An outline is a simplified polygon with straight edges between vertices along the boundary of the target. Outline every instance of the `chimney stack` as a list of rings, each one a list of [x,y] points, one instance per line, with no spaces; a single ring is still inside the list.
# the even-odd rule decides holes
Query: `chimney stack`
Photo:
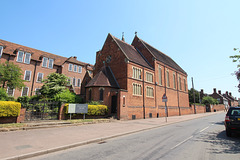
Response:
[[[77,59],[77,57],[75,56],[72,57],[75,59]]]
[[[229,92],[229,95],[232,96],[231,92]]]
[[[214,93],[216,93],[216,88],[213,88]]]
[[[226,95],[228,95],[228,91],[226,91]]]
[[[125,43],[124,32],[122,32],[122,33],[122,41],[124,41]]]
[[[221,90],[218,90],[218,92],[221,96]]]

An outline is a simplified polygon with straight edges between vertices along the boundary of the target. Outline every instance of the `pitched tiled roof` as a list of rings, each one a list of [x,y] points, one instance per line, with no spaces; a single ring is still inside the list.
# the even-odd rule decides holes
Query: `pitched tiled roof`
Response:
[[[31,53],[32,54],[31,57],[32,60],[41,61],[42,56],[43,57],[45,57],[49,58],[54,59],[54,64],[57,65],[62,65],[67,59],[68,58],[64,57],[50,53],[42,51],[28,47],[21,45],[10,42],[4,40],[0,40],[0,45],[3,45],[5,47],[3,51],[3,53],[12,55],[16,56],[18,50]]]
[[[112,37],[116,42],[127,58],[131,61],[135,63],[152,69],[152,67],[144,58],[134,47],[119,39],[115,37],[110,34]]]
[[[155,48],[144,41],[137,37],[150,52],[153,56],[154,57],[161,62],[181,72],[185,74],[187,74],[175,61],[165,54]]]
[[[101,71],[93,77],[93,79],[85,86],[88,87],[94,87],[92,86],[99,87],[105,87],[120,88],[117,81],[116,80],[112,72],[110,67],[103,67]]]

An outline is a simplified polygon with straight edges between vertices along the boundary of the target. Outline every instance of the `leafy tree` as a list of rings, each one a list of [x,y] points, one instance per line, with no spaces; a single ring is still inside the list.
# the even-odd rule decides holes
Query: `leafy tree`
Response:
[[[206,105],[212,104],[216,104],[220,103],[216,100],[218,99],[215,99],[209,96],[205,96],[204,98],[203,96],[202,103]]]
[[[240,55],[234,55],[235,56],[231,56],[229,57],[233,59],[233,62],[240,62]],[[239,63],[237,66],[239,69],[236,71],[234,73],[238,80],[240,80],[240,65]],[[239,48],[234,48],[234,51],[238,52],[238,54],[240,54],[240,52]],[[238,90],[240,93],[240,83],[238,86],[239,90]]]
[[[5,90],[6,89],[0,88],[0,101],[4,101],[7,100],[8,96]]]
[[[190,103],[194,103],[194,98],[193,93],[195,93],[195,103],[200,103],[199,98],[199,92],[196,90],[194,89],[193,91],[193,88],[191,88],[188,93],[189,95],[189,101]]]
[[[22,78],[22,71],[20,67],[12,63],[10,63],[7,61],[4,63],[0,64],[0,83],[2,86],[2,88],[6,88],[4,87],[6,86],[10,88],[16,88],[20,90],[25,86],[23,82],[25,81]]]
[[[68,103],[81,103],[82,101],[82,100],[79,96],[74,93],[70,92],[69,89],[65,89],[64,91],[60,93],[55,95],[54,98],[55,101],[58,101]]]
[[[65,90],[66,88],[66,86],[68,82],[68,77],[62,74],[54,73],[52,73],[46,77],[48,78],[42,82],[44,82],[44,84],[40,90],[39,91],[44,98],[50,98],[50,99],[54,98],[55,95],[59,94]]]

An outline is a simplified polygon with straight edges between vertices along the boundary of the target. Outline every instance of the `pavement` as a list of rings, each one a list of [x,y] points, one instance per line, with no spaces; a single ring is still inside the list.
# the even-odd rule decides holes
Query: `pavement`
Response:
[[[167,123],[165,117],[158,118],[142,119],[123,121],[114,121],[107,123],[88,124],[82,125],[71,125],[64,126],[65,124],[61,124],[60,122],[55,125],[46,125],[49,127],[38,127],[42,125],[40,123],[34,127],[34,126],[29,130],[19,130],[8,132],[0,132],[0,159],[9,160],[14,160],[30,158],[36,156],[50,153],[67,149],[75,147],[92,143],[99,143],[103,142],[108,139],[131,134],[152,129],[161,127],[167,125],[180,122],[217,114],[223,113],[223,111],[218,111],[220,112],[215,112],[195,114],[178,116],[167,117]],[[58,127],[63,125],[64,127]]]

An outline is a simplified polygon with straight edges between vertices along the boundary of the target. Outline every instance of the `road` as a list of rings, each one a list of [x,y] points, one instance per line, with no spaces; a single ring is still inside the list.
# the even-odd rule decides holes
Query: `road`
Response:
[[[240,135],[234,135],[230,138],[225,136],[225,129],[223,124],[223,120],[225,116],[225,112],[220,114],[218,114],[197,119],[164,126],[159,128],[133,134],[112,139],[98,143],[91,144],[49,154],[37,157],[31,158],[31,160],[43,160],[41,159],[53,160],[57,159],[60,160],[73,159],[82,160],[93,160],[97,159],[108,160],[124,159],[131,160],[155,160],[159,159],[166,160],[217,160],[225,159],[240,160]]]

